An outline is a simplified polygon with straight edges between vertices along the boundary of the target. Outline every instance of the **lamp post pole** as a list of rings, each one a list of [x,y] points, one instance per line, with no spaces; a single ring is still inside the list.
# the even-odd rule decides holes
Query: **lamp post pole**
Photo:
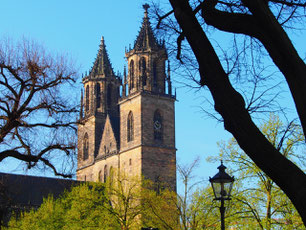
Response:
[[[225,216],[224,218],[225,211],[224,200],[222,197],[221,199],[220,213],[221,217],[221,230],[225,230]]]
[[[221,165],[218,167],[219,171],[215,176],[209,179],[210,182],[212,186],[215,198],[215,200],[220,200],[221,202],[220,210],[221,222],[221,230],[225,230],[225,208],[224,201],[226,200],[230,200],[231,191],[234,180],[234,177],[232,177],[225,172],[226,167],[224,166],[222,161],[221,160]]]

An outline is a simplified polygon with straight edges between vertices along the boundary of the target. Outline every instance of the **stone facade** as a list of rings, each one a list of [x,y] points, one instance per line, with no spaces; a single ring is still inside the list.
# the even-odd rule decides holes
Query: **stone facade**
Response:
[[[111,170],[116,169],[132,175],[141,175],[155,182],[161,182],[176,191],[176,159],[175,136],[175,110],[174,105],[175,97],[172,93],[169,65],[166,73],[167,52],[163,43],[157,42],[150,25],[147,9],[145,7],[145,13],[140,31],[133,48],[125,51],[128,69],[124,71],[123,79],[115,75],[108,57],[103,37],[98,54],[91,71],[83,78],[84,92],[81,99],[80,123],[78,127],[78,160],[77,179],[91,181],[105,181]],[[118,92],[121,85],[122,93]]]

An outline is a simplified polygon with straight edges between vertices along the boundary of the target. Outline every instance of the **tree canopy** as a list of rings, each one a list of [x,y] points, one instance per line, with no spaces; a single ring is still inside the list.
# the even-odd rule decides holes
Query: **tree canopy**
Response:
[[[222,158],[236,176],[235,187],[232,198],[234,207],[231,212],[236,222],[244,221],[248,226],[252,223],[253,228],[260,229],[303,229],[303,224],[296,210],[289,199],[271,179],[261,170],[255,164],[239,147],[236,141],[232,138],[227,143],[223,142],[219,142],[220,153],[218,159]],[[305,171],[305,157],[303,154],[303,149],[300,148],[305,140],[300,126],[293,121],[286,125],[280,120],[278,116],[271,114],[269,120],[261,125],[261,130],[267,138],[285,157],[290,159]],[[209,158],[211,160],[217,158]]]
[[[16,43],[9,39],[2,39],[0,42],[0,162],[9,157],[14,158],[27,163],[28,169],[36,166],[49,168],[57,175],[67,177],[71,177],[71,171],[68,171],[74,166],[73,162],[76,146],[76,129],[75,125],[76,119],[77,106],[67,93],[65,86],[73,86],[76,80],[76,69],[73,62],[66,56],[49,53],[44,47],[37,43],[24,39]],[[57,166],[62,164],[62,168],[55,167]]]
[[[51,196],[45,198],[43,204],[38,209],[23,213],[20,219],[11,218],[7,229],[21,229],[25,230],[36,229],[55,229],[53,230],[63,229],[120,229],[120,225],[111,217],[105,207],[111,206],[105,192],[105,188],[104,184],[98,183],[86,183],[73,188],[70,192],[65,192],[62,197],[56,200]]]

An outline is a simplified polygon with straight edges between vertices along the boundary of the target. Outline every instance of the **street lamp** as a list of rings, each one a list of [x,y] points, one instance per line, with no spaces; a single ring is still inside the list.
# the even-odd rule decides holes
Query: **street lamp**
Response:
[[[229,200],[232,198],[230,198],[232,187],[234,181],[234,177],[232,177],[225,172],[226,167],[224,166],[222,161],[221,160],[221,165],[218,167],[219,171],[214,177],[210,178],[209,179],[210,182],[212,186],[215,198],[215,200],[220,200],[221,202],[220,212],[221,216],[221,230],[225,230],[224,219],[224,215],[225,211],[224,202],[225,200]]]

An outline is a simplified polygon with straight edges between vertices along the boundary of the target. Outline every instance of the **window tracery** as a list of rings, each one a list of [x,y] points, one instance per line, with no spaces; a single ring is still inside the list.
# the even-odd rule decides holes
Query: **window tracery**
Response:
[[[83,160],[87,160],[88,158],[89,144],[89,140],[88,135],[89,134],[85,133],[83,141]]]
[[[128,114],[127,125],[127,141],[129,142],[134,140],[134,123],[133,114],[130,110],[129,116]]]

